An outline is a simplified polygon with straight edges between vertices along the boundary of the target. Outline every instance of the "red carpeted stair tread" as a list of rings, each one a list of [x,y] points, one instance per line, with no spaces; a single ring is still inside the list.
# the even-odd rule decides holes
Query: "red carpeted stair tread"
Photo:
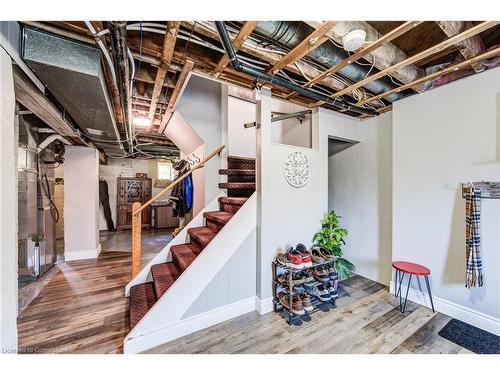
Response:
[[[224,175],[255,175],[255,170],[253,169],[220,169],[219,172],[219,174]]]
[[[219,183],[219,188],[224,189],[247,190],[255,190],[255,185],[257,185],[253,182],[228,182],[226,183]]]
[[[194,261],[199,254],[197,248],[193,244],[187,243],[189,244],[176,245],[171,247],[172,258],[174,263],[179,267],[182,272]]]
[[[179,269],[171,262],[153,265],[151,268],[151,272],[153,279],[154,286],[157,298],[159,299],[170,287],[175,281],[180,274]]]
[[[157,299],[156,298],[154,287],[152,282],[148,282],[146,283],[138,284],[131,287],[130,291],[129,324],[131,329],[136,325],[155,303]]]
[[[239,157],[229,156],[227,159],[228,165],[228,169],[255,169],[255,158],[249,158]]]
[[[209,211],[211,212],[206,212],[202,215],[208,220],[211,220],[219,224],[224,225],[234,216],[234,215],[235,214],[222,211]]]
[[[215,236],[217,233],[213,231],[207,227],[196,227],[194,228],[189,228],[188,231],[187,231],[191,239],[197,242],[201,245],[202,248],[206,247]]]
[[[232,205],[242,206],[248,199],[247,197],[219,197],[218,199],[219,203],[225,204]]]

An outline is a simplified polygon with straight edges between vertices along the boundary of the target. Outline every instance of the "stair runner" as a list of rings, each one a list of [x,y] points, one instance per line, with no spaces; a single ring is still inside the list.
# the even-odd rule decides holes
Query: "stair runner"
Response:
[[[205,212],[203,215],[206,222],[205,226],[189,228],[187,232],[190,239],[189,243],[171,246],[172,261],[151,266],[152,281],[132,286],[130,290],[129,325],[131,330],[155,303],[170,287],[182,273],[196,258],[252,194],[255,190],[255,159],[228,156],[228,169],[220,169],[218,174],[227,175],[227,183],[219,183],[219,188],[227,190],[227,197],[218,197],[220,211]]]

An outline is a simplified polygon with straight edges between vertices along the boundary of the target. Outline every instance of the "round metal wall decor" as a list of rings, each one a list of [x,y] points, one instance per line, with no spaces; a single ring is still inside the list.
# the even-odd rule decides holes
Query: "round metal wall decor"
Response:
[[[290,185],[294,187],[300,188],[307,184],[310,174],[311,167],[309,162],[307,158],[303,153],[299,152],[294,152],[289,154],[285,161],[284,166],[284,174],[285,178]]]

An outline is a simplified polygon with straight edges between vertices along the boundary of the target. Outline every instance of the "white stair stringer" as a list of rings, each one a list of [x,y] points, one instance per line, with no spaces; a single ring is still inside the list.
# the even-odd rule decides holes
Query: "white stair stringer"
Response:
[[[172,340],[183,335],[184,329],[175,329],[190,324],[193,318],[182,318],[186,312],[211,281],[231,258],[242,243],[256,227],[257,201],[255,192],[236,213],[189,266],[129,333],[124,340],[124,353],[138,353]],[[214,312],[209,315],[209,325],[201,323],[197,324],[199,328],[215,324],[228,319],[228,314]],[[248,302],[241,306],[232,305],[228,307],[232,317],[248,311]],[[250,302],[254,307],[254,301]],[[162,259],[167,259],[164,255]]]
[[[171,257],[170,248],[175,245],[184,244],[190,241],[187,232],[188,229],[194,227],[199,227],[204,225],[204,220],[203,213],[209,211],[215,211],[219,210],[219,205],[218,198],[227,196],[222,192],[213,200],[190,221],[164,248],[146,265],[141,270],[125,287],[125,296],[129,298],[130,292],[130,288],[135,285],[147,282],[152,280],[152,278],[150,270],[153,265],[172,261]]]

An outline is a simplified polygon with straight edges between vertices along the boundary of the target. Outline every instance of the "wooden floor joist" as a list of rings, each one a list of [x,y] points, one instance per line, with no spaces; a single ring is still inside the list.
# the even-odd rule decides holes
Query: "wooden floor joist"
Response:
[[[303,87],[310,87],[322,81],[326,77],[339,71],[348,65],[360,59],[378,48],[382,45],[391,41],[411,30],[423,22],[421,21],[407,21],[368,45],[368,46],[359,50],[355,53],[315,77],[303,85]],[[287,99],[294,97],[299,94],[295,93],[288,94]]]
[[[266,70],[272,74],[275,74],[285,67],[294,63],[328,40],[327,33],[334,27],[337,22],[335,21],[326,21],[321,24],[305,39],[285,55],[273,65]]]
[[[459,34],[410,57],[409,58],[381,71],[351,85],[329,96],[335,98],[349,93],[356,89],[365,85],[370,82],[374,81],[392,72],[419,61],[429,56],[439,52],[468,38],[478,34],[499,24],[500,24],[500,21],[485,21]],[[325,102],[319,101],[313,104],[313,108],[319,106]]]
[[[168,103],[166,111],[163,115],[158,131],[159,133],[163,133],[170,118],[173,113],[173,109],[185,83],[189,73],[194,68],[194,62],[190,60],[186,60],[186,63],[185,63],[177,81],[175,87]]]
[[[161,64],[158,68],[153,90],[151,103],[148,116],[152,120],[156,111],[158,98],[160,97],[161,93],[164,83],[166,74],[169,66],[171,62],[175,47],[175,43],[180,26],[180,21],[169,21],[168,25],[164,39],[162,55],[161,60]]]
[[[243,44],[247,38],[252,32],[255,28],[259,21],[247,21],[242,27],[232,43],[235,51],[237,51]],[[212,75],[218,77],[220,74],[229,63],[229,57],[225,53],[218,63],[217,67],[213,70]]]
[[[386,96],[415,86],[422,83],[446,74],[456,71],[465,67],[470,66],[483,60],[489,59],[494,57],[500,55],[500,47],[492,50],[475,57],[453,65],[429,75],[413,81],[407,84],[398,87],[375,96],[369,98],[357,104],[359,106],[377,100]]]

